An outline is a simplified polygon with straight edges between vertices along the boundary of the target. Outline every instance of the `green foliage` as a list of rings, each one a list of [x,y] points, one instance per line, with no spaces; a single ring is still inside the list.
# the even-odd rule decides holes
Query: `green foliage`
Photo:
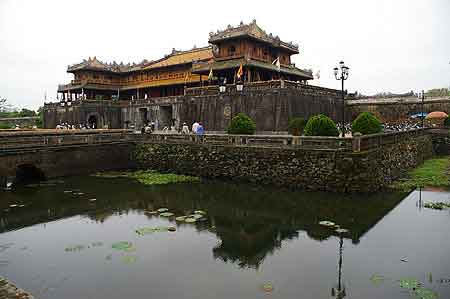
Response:
[[[358,115],[358,116],[352,123],[352,132],[354,133],[358,132],[364,135],[380,133],[382,130],[381,122],[372,113],[368,112],[363,112]]]
[[[243,113],[238,113],[232,120],[228,128],[227,133],[230,134],[250,135],[254,133],[256,129],[256,125],[252,119],[245,114]]]
[[[450,127],[450,116],[448,116],[444,121],[444,126],[446,127]]]
[[[130,178],[135,179],[141,183],[148,185],[159,185],[175,183],[190,182],[198,182],[200,179],[197,177],[183,175],[171,174],[164,174],[149,170],[139,170],[141,171],[129,172],[110,172],[98,173],[93,176],[105,178]]]
[[[421,187],[450,187],[450,176],[448,172],[449,171],[450,161],[449,157],[440,157],[427,160],[422,165],[415,169],[409,172],[409,176],[407,180],[399,181],[395,182],[391,187],[391,188],[400,190],[405,191],[409,191],[416,188]]]
[[[289,122],[288,129],[291,134],[295,136],[299,136],[302,134],[306,124],[306,120],[300,117],[294,117],[296,118],[292,118]]]
[[[0,125],[0,129],[11,129],[14,127],[10,125],[5,123],[1,123]]]
[[[306,136],[338,136],[339,132],[334,121],[329,118],[328,116],[322,114],[318,114],[320,115],[313,116],[309,119],[305,127],[304,131]]]

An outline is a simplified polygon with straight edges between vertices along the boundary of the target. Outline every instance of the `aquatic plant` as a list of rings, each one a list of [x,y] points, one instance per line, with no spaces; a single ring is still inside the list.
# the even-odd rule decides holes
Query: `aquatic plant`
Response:
[[[166,232],[170,231],[171,232],[176,231],[176,228],[172,226],[159,226],[157,227],[146,227],[140,228],[134,231],[138,234],[141,235],[143,235],[150,234],[158,232]]]
[[[129,178],[137,180],[137,181],[146,185],[158,185],[175,183],[194,182],[199,182],[201,178],[190,176],[173,174],[169,173],[159,173],[152,170],[138,170],[140,171],[126,172],[108,172],[98,173],[93,176],[104,178]]]
[[[450,203],[442,202],[427,202],[429,203],[425,203],[424,206],[426,208],[433,209],[437,210],[450,209]]]
[[[130,242],[124,241],[119,241],[121,242],[117,242],[113,244],[112,243],[112,248],[117,250],[128,251],[133,251],[136,249],[132,246],[134,245]]]
[[[168,212],[164,212],[159,215],[162,217],[170,217],[174,216],[174,213]]]

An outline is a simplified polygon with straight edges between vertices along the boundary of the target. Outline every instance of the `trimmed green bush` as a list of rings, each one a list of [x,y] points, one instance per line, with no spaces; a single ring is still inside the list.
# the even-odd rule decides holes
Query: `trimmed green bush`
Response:
[[[320,115],[313,116],[309,119],[305,127],[304,131],[306,136],[339,136],[339,132],[334,121],[327,116],[322,114],[318,114]]]
[[[299,136],[302,134],[306,124],[306,120],[300,117],[294,117],[296,118],[292,118],[289,122],[288,129],[291,134],[295,136]]]
[[[254,133],[256,129],[256,125],[255,123],[250,117],[243,113],[238,113],[232,120],[227,130],[228,135],[229,134],[234,134],[249,135],[254,134]]]
[[[352,132],[354,133],[358,132],[364,135],[380,133],[382,130],[382,126],[380,121],[372,113],[368,112],[363,112],[358,115],[358,116],[352,123]]]
[[[448,116],[444,121],[444,126],[446,127],[450,127],[450,116]]]

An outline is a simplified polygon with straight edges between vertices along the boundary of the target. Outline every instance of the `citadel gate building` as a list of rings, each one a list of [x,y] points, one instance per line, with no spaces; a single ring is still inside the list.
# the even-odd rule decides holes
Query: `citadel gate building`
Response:
[[[299,116],[308,117],[313,114],[325,113],[336,120],[340,118],[339,111],[342,104],[339,91],[309,85],[307,81],[313,79],[311,72],[296,67],[291,61],[291,56],[299,53],[298,45],[282,41],[279,37],[265,32],[254,21],[249,24],[241,24],[236,27],[229,26],[223,31],[211,32],[209,38],[209,46],[183,51],[173,49],[172,53],[156,61],[145,60],[138,64],[104,63],[94,57],[68,67],[67,71],[75,76],[71,83],[58,86],[59,103],[44,103],[44,127],[53,129],[58,123],[83,124],[93,124],[98,128],[127,128],[132,127],[139,128],[150,122],[155,122],[157,129],[179,125],[184,122],[202,121],[207,131],[224,131],[233,116],[242,111],[255,120],[258,131],[286,131],[289,117]]]

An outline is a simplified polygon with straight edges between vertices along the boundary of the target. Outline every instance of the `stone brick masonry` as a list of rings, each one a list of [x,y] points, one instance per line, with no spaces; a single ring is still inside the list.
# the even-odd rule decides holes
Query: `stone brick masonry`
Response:
[[[138,165],[143,168],[155,169],[160,171],[201,176],[211,178],[220,178],[264,184],[272,184],[285,187],[338,192],[369,192],[377,190],[387,185],[404,171],[416,166],[433,154],[432,138],[428,134],[402,140],[395,144],[387,145],[366,151],[356,152],[346,150],[334,149],[321,150],[317,149],[305,149],[243,146],[233,145],[179,144],[172,144],[150,143],[138,144],[135,153],[135,158]]]

